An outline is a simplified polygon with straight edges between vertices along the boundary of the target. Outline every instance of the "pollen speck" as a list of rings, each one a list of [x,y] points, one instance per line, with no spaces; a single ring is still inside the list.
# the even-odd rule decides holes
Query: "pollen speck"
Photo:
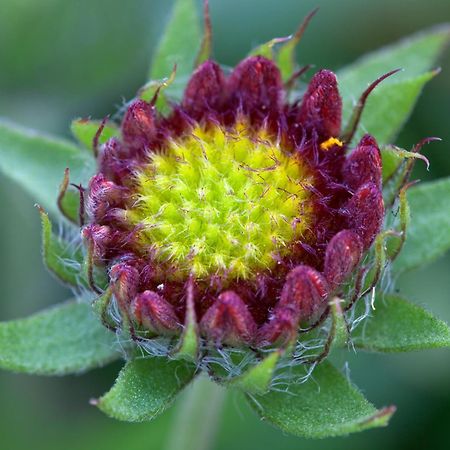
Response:
[[[344,144],[342,141],[337,138],[333,137],[332,137],[321,143],[320,148],[325,151],[329,150],[331,148],[336,145],[341,148]]]

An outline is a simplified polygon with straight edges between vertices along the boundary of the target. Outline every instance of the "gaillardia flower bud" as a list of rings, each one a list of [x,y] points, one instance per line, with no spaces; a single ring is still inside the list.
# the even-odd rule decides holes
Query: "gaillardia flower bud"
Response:
[[[108,268],[110,289],[117,307],[116,327],[127,326],[135,339],[141,343],[156,336],[174,336],[183,334],[190,306],[204,349],[224,346],[258,348],[294,343],[300,326],[313,326],[327,316],[330,299],[348,292],[346,283],[354,274],[381,228],[384,212],[381,190],[381,159],[376,140],[367,134],[353,150],[340,138],[342,107],[336,76],[330,70],[320,70],[313,77],[303,97],[289,103],[280,72],[274,61],[262,56],[249,56],[227,75],[216,62],[208,60],[197,67],[186,86],[183,99],[168,116],[162,116],[151,103],[138,99],[129,105],[123,117],[121,138],[112,138],[101,147],[98,157],[99,172],[91,179],[86,199],[89,222],[83,227],[82,234],[90,245],[92,263]],[[186,305],[190,295],[192,306]]]
[[[203,371],[215,382],[243,391],[254,411],[286,432],[305,437],[329,437],[386,425],[396,407],[375,409],[326,358],[336,349],[345,347],[381,352],[403,351],[450,346],[450,328],[427,312],[394,294],[393,280],[400,272],[443,253],[449,246],[442,234],[430,239],[430,227],[446,231],[445,196],[450,190],[449,180],[414,188],[406,195],[413,166],[423,144],[437,138],[424,138],[410,152],[385,144],[404,121],[422,87],[437,71],[405,77],[383,87],[363,116],[365,101],[378,84],[398,71],[387,72],[366,87],[367,75],[374,67],[389,71],[393,63],[428,67],[450,37],[448,29],[436,29],[378,53],[340,72],[340,80],[328,69],[317,70],[305,86],[300,78],[310,67],[296,69],[293,51],[314,11],[290,38],[277,38],[260,46],[230,71],[211,59],[211,30],[207,0],[204,4],[204,36],[202,42],[192,0],[176,0],[166,31],[153,60],[150,81],[108,123],[80,119],[71,124],[75,137],[93,152],[0,123],[0,170],[13,174],[28,189],[36,187],[42,225],[43,255],[47,267],[74,290],[78,298],[26,319],[0,323],[0,368],[48,375],[78,373],[122,357],[127,361],[110,392],[91,402],[112,417],[129,421],[150,420],[163,411],[183,388]],[[57,235],[45,210],[55,198],[61,214],[77,226]],[[217,409],[218,399],[209,391],[198,391],[214,408],[190,404],[189,410],[209,416]],[[182,429],[195,437],[190,425],[205,427],[206,421],[182,417]],[[394,263],[404,244],[411,217],[415,219],[407,251]],[[65,173],[58,195],[49,194],[60,171]],[[361,135],[361,116],[368,132],[375,132],[382,148],[371,134]],[[171,448],[181,448],[184,437],[175,426],[180,438]],[[203,445],[187,437],[192,449]],[[70,184],[70,170],[77,184]],[[363,89],[358,102],[351,102]],[[21,165],[29,157],[31,166]]]

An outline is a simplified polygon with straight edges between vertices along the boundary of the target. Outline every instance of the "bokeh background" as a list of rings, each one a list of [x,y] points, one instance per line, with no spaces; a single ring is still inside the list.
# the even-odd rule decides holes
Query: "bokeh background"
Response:
[[[0,115],[34,128],[70,137],[68,126],[72,118],[82,116],[103,117],[131,98],[144,81],[148,63],[172,3],[166,0],[0,0]],[[234,449],[340,449],[349,448],[380,449],[450,449],[450,350],[439,350],[403,355],[342,355],[340,364],[349,363],[353,380],[378,407],[393,403],[399,406],[389,428],[332,440],[310,441],[289,437],[259,421],[235,393],[227,397],[224,416],[219,425],[215,450]],[[299,61],[333,69],[353,61],[358,56],[413,32],[450,19],[450,0],[215,0],[211,0],[215,58],[231,67],[256,44],[291,33],[305,14],[317,6],[321,7],[298,49]],[[6,450],[44,450],[162,449],[170,434],[176,408],[149,424],[124,424],[108,419],[88,404],[88,399],[107,391],[121,365],[114,364],[86,375],[61,378],[44,378],[0,373],[0,448]],[[70,294],[44,270],[40,257],[40,226],[33,199],[0,175],[0,252],[2,259],[0,274],[0,321],[20,317],[67,298]],[[417,175],[424,179],[450,176],[450,51],[440,62],[444,72],[426,88],[409,123],[397,141],[407,148],[424,136],[441,136],[444,142],[427,146],[426,153],[432,162],[430,174],[422,171]],[[447,257],[422,270],[405,275],[398,281],[401,294],[427,307],[450,322],[450,261]]]

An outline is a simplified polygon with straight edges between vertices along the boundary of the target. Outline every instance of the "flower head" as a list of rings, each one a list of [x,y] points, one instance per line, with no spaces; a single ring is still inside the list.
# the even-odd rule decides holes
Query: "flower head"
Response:
[[[359,120],[384,143],[399,130],[422,87],[437,71],[398,77],[397,82],[382,86],[370,107],[362,114],[367,97],[379,83],[397,71],[389,71],[364,88],[371,69],[391,70],[393,64],[428,67],[450,38],[448,27],[432,30],[370,56],[340,72],[341,100],[337,77],[329,70],[318,70],[306,87],[300,78],[310,67],[295,70],[294,50],[315,10],[290,38],[277,38],[258,47],[232,70],[226,70],[210,59],[211,37],[208,2],[204,0],[205,33],[202,42],[192,0],[177,0],[152,64],[151,79],[115,116],[121,124],[76,119],[71,128],[80,143],[94,151],[92,155],[71,144],[0,123],[0,169],[46,202],[39,209],[42,223],[43,255],[46,266],[75,290],[77,298],[26,319],[0,323],[0,367],[29,373],[54,374],[78,373],[124,356],[126,363],[110,392],[90,402],[112,417],[132,421],[149,420],[162,412],[185,385],[203,372],[222,385],[240,389],[258,414],[284,431],[304,437],[329,437],[386,425],[396,407],[375,409],[326,358],[333,349],[345,346],[380,352],[404,351],[449,346],[450,332],[447,325],[422,309],[393,294],[395,274],[430,260],[448,248],[448,242],[430,234],[430,229],[446,230],[445,199],[450,187],[448,179],[410,190],[411,212],[406,194],[414,162],[420,155],[422,145],[437,138],[424,138],[409,152],[394,146],[379,147],[372,135],[360,136]],[[57,201],[60,212],[77,226],[75,239],[69,227],[56,235],[44,207],[51,206],[54,178],[66,168]],[[405,242],[410,219],[416,218],[406,253],[392,265]],[[176,61],[179,65],[169,78],[160,80]],[[353,98],[363,89],[361,96],[350,112]],[[78,184],[70,184],[69,170]],[[350,117],[342,128],[342,115]],[[207,393],[210,403],[218,400]]]
[[[341,294],[344,284],[354,272],[380,230],[384,212],[381,190],[381,159],[376,140],[367,134],[353,150],[340,137],[342,104],[336,77],[330,70],[320,70],[314,75],[303,97],[289,103],[277,64],[262,56],[251,56],[242,61],[230,74],[225,74],[218,64],[210,60],[201,64],[191,76],[181,101],[167,117],[160,115],[152,103],[137,99],[129,105],[123,117],[121,139],[112,138],[100,149],[99,172],[91,179],[87,199],[89,222],[83,229],[83,236],[90,246],[94,263],[108,267],[111,289],[118,304],[122,323],[129,323],[136,336],[181,334],[189,307],[193,307],[201,338],[214,345],[261,347],[288,343],[296,338],[300,324],[313,324],[326,314],[331,297]]]

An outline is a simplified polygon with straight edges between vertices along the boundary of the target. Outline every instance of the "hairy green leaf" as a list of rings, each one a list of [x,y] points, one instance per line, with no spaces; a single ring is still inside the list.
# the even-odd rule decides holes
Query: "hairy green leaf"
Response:
[[[92,151],[94,139],[101,125],[101,121],[85,119],[77,119],[72,121],[71,128],[72,133],[74,136],[83,147]],[[119,136],[120,132],[118,128],[110,123],[107,123],[104,127],[98,139],[99,145],[103,144],[111,138]]]
[[[175,81],[167,88],[166,93],[175,98],[181,98],[182,91],[193,68],[202,39],[199,17],[195,2],[192,0],[176,0],[173,7],[167,24],[157,48],[151,66],[149,76],[149,80],[160,80],[170,76],[176,63],[177,68]]]
[[[44,375],[62,375],[81,372],[96,367],[102,366],[120,357],[115,335],[102,326],[88,304],[71,301],[46,310],[27,318],[0,323],[0,367],[12,371]]]
[[[385,352],[401,352],[450,346],[450,329],[446,323],[438,319],[422,308],[396,296],[386,296],[375,301],[375,310],[372,310],[368,319],[363,321],[352,333],[352,340],[355,346],[368,351]]]
[[[367,429],[386,425],[395,410],[392,406],[378,410],[364,398],[362,394],[336,369],[327,361],[315,368],[310,378],[303,382],[299,380],[290,380],[287,391],[281,390],[277,391],[273,390],[263,395],[248,396],[251,405],[263,419],[268,421],[275,425],[285,432],[306,438],[320,438],[345,435]],[[293,378],[304,376],[304,368],[297,366],[292,369],[291,374]]]
[[[407,232],[406,243],[401,253],[393,265],[393,271],[401,272],[423,266],[433,261],[450,249],[450,212],[449,208],[450,188],[450,177],[439,180],[420,184],[411,188],[406,192],[410,208],[411,222]]]
[[[359,137],[365,128],[382,143],[392,140],[409,115],[414,104],[423,86],[431,77],[433,72],[429,72],[433,67],[450,40],[450,29],[449,25],[442,25],[409,37],[397,43],[368,54],[342,70],[338,71],[339,86],[343,99],[343,124],[347,123],[353,110],[353,106],[363,91],[378,77],[396,68],[403,68],[404,72],[398,73],[382,82],[369,97],[367,106],[363,114],[358,132]],[[391,108],[388,116],[384,116]],[[402,100],[405,95],[408,100]],[[400,105],[396,104],[400,100]]]
[[[168,408],[182,388],[186,386],[193,378],[195,373],[195,366],[181,361],[170,361],[161,357],[150,357],[152,358],[135,359],[127,363],[120,373],[114,385],[109,392],[94,402],[103,412],[112,417],[121,420],[133,422],[139,422],[151,420]]]
[[[86,184],[95,169],[95,163],[93,157],[76,146],[66,141],[49,137],[21,127],[0,121],[0,171],[20,185],[32,195],[34,200],[38,202],[48,211],[58,214],[57,203],[57,198],[61,181],[64,176],[64,168],[70,168],[71,182]]]

